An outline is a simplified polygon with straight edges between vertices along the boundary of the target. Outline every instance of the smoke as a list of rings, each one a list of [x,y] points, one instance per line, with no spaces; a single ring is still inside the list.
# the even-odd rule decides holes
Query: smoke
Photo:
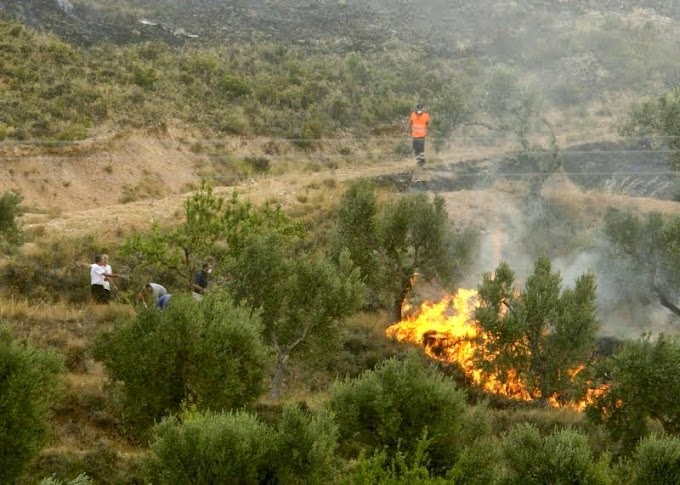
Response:
[[[72,4],[69,0],[57,0],[57,2],[60,7],[65,13],[69,14],[71,13],[73,9],[73,5]]]
[[[627,261],[614,257],[607,242],[595,234],[589,238],[587,249],[580,244],[574,244],[574,249],[565,251],[564,247],[569,245],[567,234],[571,232],[571,239],[580,237],[579,228],[571,226],[564,218],[557,215],[549,208],[518,202],[511,204],[505,202],[502,208],[502,213],[498,214],[483,228],[479,244],[479,258],[461,286],[474,289],[481,283],[483,273],[493,272],[501,261],[507,262],[515,273],[515,285],[523,289],[527,278],[533,271],[536,259],[542,255],[550,256],[554,271],[559,271],[562,277],[562,288],[573,287],[578,277],[588,272],[593,272],[597,284],[596,293],[597,316],[601,323],[600,335],[623,339],[638,339],[642,334],[677,333],[678,317],[659,303],[642,271]]]

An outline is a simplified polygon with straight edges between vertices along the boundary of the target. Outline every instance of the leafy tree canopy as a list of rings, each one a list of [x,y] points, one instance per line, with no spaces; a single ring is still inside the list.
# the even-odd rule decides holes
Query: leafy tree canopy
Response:
[[[594,348],[599,323],[595,315],[595,281],[593,273],[585,273],[577,279],[573,288],[562,289],[562,281],[559,272],[553,272],[549,258],[541,257],[536,261],[533,273],[529,277],[523,290],[517,291],[514,287],[514,273],[506,262],[502,262],[493,273],[486,273],[479,288],[480,307],[475,311],[475,318],[489,337],[480,346],[475,358],[482,368],[504,381],[515,375],[524,383],[531,396],[545,400],[556,394],[561,398],[568,399],[576,391],[569,372],[584,364]]]

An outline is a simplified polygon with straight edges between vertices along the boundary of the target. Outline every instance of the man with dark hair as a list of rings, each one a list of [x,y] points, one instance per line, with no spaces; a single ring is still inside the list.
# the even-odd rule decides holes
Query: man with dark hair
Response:
[[[425,141],[430,121],[430,115],[424,111],[424,107],[423,104],[418,104],[415,111],[411,113],[409,118],[408,127],[413,143],[413,147],[418,166],[421,167],[425,165]]]
[[[195,300],[199,301],[202,300],[209,284],[209,276],[212,272],[212,264],[206,261],[202,266],[201,271],[197,272],[194,278],[192,285],[192,294]]]

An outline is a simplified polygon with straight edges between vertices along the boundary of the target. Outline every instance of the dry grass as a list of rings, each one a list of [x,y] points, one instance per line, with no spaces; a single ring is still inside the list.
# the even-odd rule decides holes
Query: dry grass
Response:
[[[557,204],[565,213],[568,217],[588,225],[592,225],[600,223],[610,207],[626,210],[640,215],[650,212],[658,212],[666,214],[680,214],[680,203],[655,199],[602,193],[593,191],[582,191],[565,177],[557,175],[551,178],[542,191],[543,196],[548,200]]]
[[[73,305],[63,302],[51,303],[11,297],[4,299],[0,299],[0,318],[12,320],[30,320],[37,323],[54,323],[59,322],[63,323],[85,321],[92,321],[98,323],[110,322],[121,317],[128,317],[134,315],[134,309],[128,305],[120,304],[114,302],[108,305],[87,304]]]
[[[544,434],[548,434],[552,432],[557,428],[581,428],[587,425],[584,413],[566,407],[560,408],[540,408],[536,407],[522,408],[518,405],[517,407],[511,407],[507,409],[494,411],[494,433],[498,434],[508,430],[518,424],[531,423]]]

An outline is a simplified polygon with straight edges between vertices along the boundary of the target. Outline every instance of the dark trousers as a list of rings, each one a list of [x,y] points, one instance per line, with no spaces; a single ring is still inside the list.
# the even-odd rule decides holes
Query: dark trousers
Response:
[[[413,138],[413,147],[416,159],[419,161],[425,161],[424,149],[425,151],[425,138]]]
[[[98,285],[94,284],[96,285],[91,285],[91,291],[93,299],[96,303],[105,304],[109,303],[110,299],[110,291],[105,289],[103,285]]]

